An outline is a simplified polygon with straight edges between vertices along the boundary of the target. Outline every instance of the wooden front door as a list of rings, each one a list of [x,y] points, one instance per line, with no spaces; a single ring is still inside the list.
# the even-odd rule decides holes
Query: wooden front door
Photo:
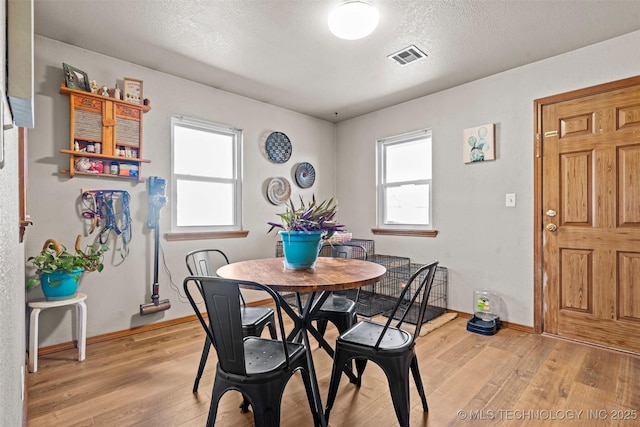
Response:
[[[539,234],[536,239],[541,255],[539,259],[542,306],[542,330],[547,333],[613,348],[640,353],[640,77],[537,101],[539,142],[537,152],[541,175],[536,180],[539,190],[537,202]]]

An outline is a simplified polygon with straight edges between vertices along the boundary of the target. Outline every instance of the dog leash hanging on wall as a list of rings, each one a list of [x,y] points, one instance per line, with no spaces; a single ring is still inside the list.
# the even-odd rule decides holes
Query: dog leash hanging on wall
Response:
[[[121,238],[120,254],[123,260],[129,253],[128,245],[131,239],[131,218],[129,206],[130,195],[127,191],[117,190],[87,190],[82,193],[82,216],[92,221],[89,234],[93,233],[96,229],[100,229],[98,239],[101,244],[106,244],[113,232],[115,239]]]

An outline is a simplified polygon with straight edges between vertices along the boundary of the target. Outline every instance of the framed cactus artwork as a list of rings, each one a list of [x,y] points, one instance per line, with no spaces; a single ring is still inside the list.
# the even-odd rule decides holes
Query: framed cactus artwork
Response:
[[[465,163],[474,163],[486,161],[495,160],[495,149],[494,124],[492,123],[463,130],[463,159]]]

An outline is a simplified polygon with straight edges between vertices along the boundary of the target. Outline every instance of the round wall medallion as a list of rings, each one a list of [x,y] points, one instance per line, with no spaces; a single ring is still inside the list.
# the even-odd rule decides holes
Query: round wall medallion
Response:
[[[286,202],[290,198],[291,192],[291,187],[289,182],[286,178],[282,177],[276,177],[269,180],[267,187],[267,197],[270,202],[275,205],[280,205]]]
[[[273,132],[266,138],[265,147],[266,153],[270,161],[277,163],[283,163],[289,160],[292,152],[292,145],[287,135],[281,132]]]
[[[301,162],[297,167],[295,173],[295,178],[297,183],[299,187],[304,188],[310,188],[314,184],[315,180],[315,169],[310,163],[306,162]]]

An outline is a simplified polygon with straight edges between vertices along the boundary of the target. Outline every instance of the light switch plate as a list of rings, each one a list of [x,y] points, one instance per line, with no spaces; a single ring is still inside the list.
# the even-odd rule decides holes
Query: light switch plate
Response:
[[[506,196],[505,206],[508,207],[515,207],[516,205],[516,194],[514,193],[507,193]]]

